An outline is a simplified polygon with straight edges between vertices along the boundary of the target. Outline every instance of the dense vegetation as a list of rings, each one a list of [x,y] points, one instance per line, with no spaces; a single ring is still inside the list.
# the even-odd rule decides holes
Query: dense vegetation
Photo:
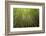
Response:
[[[39,25],[39,9],[26,8],[13,8],[13,24],[14,28],[17,27],[38,27]]]

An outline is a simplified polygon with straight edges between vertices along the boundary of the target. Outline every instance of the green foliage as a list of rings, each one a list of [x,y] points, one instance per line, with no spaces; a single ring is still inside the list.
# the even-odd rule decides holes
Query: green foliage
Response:
[[[14,25],[12,26],[17,27],[38,27],[39,25],[39,9],[26,8],[13,8],[13,21],[14,23],[13,22]]]

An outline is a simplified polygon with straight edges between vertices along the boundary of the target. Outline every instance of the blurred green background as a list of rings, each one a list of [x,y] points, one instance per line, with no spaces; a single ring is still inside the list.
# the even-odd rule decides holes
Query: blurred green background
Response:
[[[39,27],[39,9],[26,8],[13,8],[13,27],[15,28],[28,27]]]

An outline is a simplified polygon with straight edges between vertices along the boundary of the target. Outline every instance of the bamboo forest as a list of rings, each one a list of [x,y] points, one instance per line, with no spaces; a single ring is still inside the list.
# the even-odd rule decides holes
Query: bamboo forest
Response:
[[[13,8],[13,27],[16,28],[29,27],[39,27],[39,9],[29,8]]]

